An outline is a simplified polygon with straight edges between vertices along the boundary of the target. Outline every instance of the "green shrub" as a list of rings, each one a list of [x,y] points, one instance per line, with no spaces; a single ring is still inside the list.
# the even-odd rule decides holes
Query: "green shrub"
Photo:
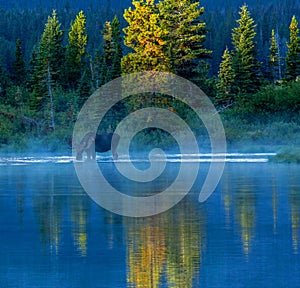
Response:
[[[271,162],[282,163],[300,163],[300,148],[290,147],[286,148],[285,148],[277,153],[278,154],[274,156],[270,156],[269,159]]]

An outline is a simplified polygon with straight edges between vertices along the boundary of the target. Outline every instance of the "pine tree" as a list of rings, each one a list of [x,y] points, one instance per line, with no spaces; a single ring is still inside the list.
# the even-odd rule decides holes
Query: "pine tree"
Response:
[[[242,93],[252,93],[256,92],[259,88],[260,84],[260,65],[256,58],[256,54],[254,38],[256,36],[254,20],[250,17],[250,13],[248,10],[246,5],[243,5],[239,13],[240,19],[236,22],[240,25],[232,30],[232,40],[234,48],[233,55],[233,67],[234,69],[237,89]]]
[[[91,87],[90,76],[87,70],[84,71],[78,86],[78,93],[79,97],[77,103],[79,107],[80,108],[89,97],[91,94]]]
[[[279,80],[281,78],[280,71],[280,64],[281,66],[280,59],[278,45],[276,38],[274,28],[272,31],[270,42],[271,44],[269,50],[270,52],[268,64],[269,64],[269,76],[271,81],[274,82],[277,80]]]
[[[2,65],[2,63],[0,63],[0,104],[9,102],[7,101],[7,89],[9,85],[9,80],[7,76],[7,72],[5,70]]]
[[[80,80],[81,79],[84,67],[84,59],[87,54],[86,49],[88,38],[86,30],[86,18],[83,12],[84,11],[80,11],[76,17],[75,22],[71,23],[71,27],[68,36],[68,44],[66,53],[67,67],[66,66],[67,72],[67,80],[69,85],[72,89],[76,89]]]
[[[207,31],[205,22],[200,20],[200,18],[204,12],[204,8],[200,6],[199,1],[183,0],[184,1],[172,0],[164,0],[159,3],[158,6],[160,14],[161,27],[167,32],[163,39],[165,42],[165,49],[164,53],[171,59],[171,70],[176,73],[184,77],[191,78],[195,72],[199,62],[199,60],[208,58],[212,51],[207,50],[204,46]]]
[[[102,71],[101,75],[102,83],[99,84],[102,85],[108,82],[112,79],[111,74],[111,70],[112,68],[114,55],[115,51],[115,47],[112,34],[112,29],[111,22],[107,22],[104,24],[103,37],[103,50],[104,54],[102,58]]]
[[[40,73],[40,67],[38,59],[38,50],[36,46],[34,46],[33,49],[31,56],[30,63],[28,87],[30,94],[29,104],[31,109],[34,111],[41,111],[43,107],[43,102],[45,93],[45,86]]]
[[[132,49],[135,52],[132,52],[123,57],[121,62],[122,68],[122,73],[126,74],[131,72],[148,71],[152,70],[157,71],[170,71],[170,65],[169,60],[165,53],[165,42],[163,39],[167,36],[167,31],[160,26],[160,21],[157,7],[154,0],[141,0],[132,2],[134,9],[130,8],[126,10],[123,15],[128,24],[128,26],[123,30],[125,34],[125,45]]]
[[[120,27],[120,23],[116,15],[114,17],[111,23],[112,31],[112,36],[114,44],[114,54],[112,63],[111,78],[114,79],[121,76],[121,62],[123,55],[122,47],[121,42],[122,40]]]
[[[299,75],[300,77],[300,41],[298,23],[295,16],[293,16],[292,19],[290,26],[290,41],[287,45],[288,49],[286,60],[286,65],[285,78],[287,81],[291,81],[296,80]]]
[[[232,64],[232,56],[227,46],[222,57],[222,62],[221,62],[218,74],[219,81],[217,84],[217,91],[218,89],[217,98],[217,102],[224,104],[231,104],[231,103],[234,99],[234,87],[235,75],[234,70]]]
[[[34,59],[33,75],[34,83],[33,80],[32,96],[38,99],[31,99],[31,106],[43,110],[45,118],[49,118],[46,114],[48,113],[47,107],[50,106],[50,116],[52,129],[55,129],[54,109],[53,88],[54,85],[62,84],[63,79],[62,74],[64,59],[64,49],[62,45],[63,36],[63,32],[60,28],[60,24],[57,18],[56,11],[54,10],[51,17],[49,16],[39,44],[39,48]]]
[[[104,24],[103,37],[103,55],[99,58],[100,62],[98,82],[100,86],[120,76],[121,76],[121,66],[122,52],[121,41],[120,24],[118,18],[115,16],[112,22],[107,22]]]
[[[47,75],[49,67],[51,72],[51,76],[54,82],[61,84],[62,77],[62,73],[64,61],[64,49],[62,45],[63,37],[63,32],[61,29],[61,25],[57,18],[56,10],[53,10],[52,16],[48,16],[47,22],[39,44],[39,51],[38,55],[39,61],[42,66],[42,69],[45,75]]]
[[[22,86],[26,82],[27,74],[26,67],[23,56],[21,44],[21,40],[19,39],[17,39],[16,44],[15,59],[13,63],[12,64],[12,73],[13,71],[12,78],[13,82],[18,86]]]

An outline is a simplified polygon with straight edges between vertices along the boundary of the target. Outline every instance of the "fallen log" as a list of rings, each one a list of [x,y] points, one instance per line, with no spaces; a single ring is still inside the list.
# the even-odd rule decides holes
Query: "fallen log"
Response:
[[[37,126],[37,127],[41,125],[35,120],[29,117],[25,116],[16,115],[12,113],[8,112],[0,111],[0,115],[1,115],[10,119],[12,119],[19,118],[22,122],[23,123],[28,125]]]

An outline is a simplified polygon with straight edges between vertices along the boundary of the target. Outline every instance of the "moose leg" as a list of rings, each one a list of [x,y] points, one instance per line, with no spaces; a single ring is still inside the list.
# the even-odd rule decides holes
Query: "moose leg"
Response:
[[[87,158],[87,160],[91,160],[96,158],[95,145],[95,138],[96,137],[93,136],[89,137],[86,150]]]
[[[118,159],[118,155],[116,151],[119,141],[120,137],[118,134],[114,133],[112,137],[111,145],[111,149],[113,157],[113,159],[116,159],[114,160]]]

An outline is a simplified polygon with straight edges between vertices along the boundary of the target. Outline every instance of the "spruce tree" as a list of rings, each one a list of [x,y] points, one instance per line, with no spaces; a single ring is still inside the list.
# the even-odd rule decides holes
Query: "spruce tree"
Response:
[[[160,20],[157,7],[154,0],[140,0],[132,2],[134,8],[126,9],[123,16],[129,25],[123,29],[126,38],[124,39],[125,45],[132,49],[133,51],[122,58],[122,73],[127,74],[127,73],[143,71],[170,71],[170,64],[169,59],[165,54],[165,39],[167,32],[160,24]]]
[[[219,70],[218,75],[219,80],[217,84],[217,102],[223,104],[227,104],[225,105],[231,104],[234,99],[234,89],[235,73],[232,64],[232,56],[227,46],[222,57],[222,62],[221,62]]]
[[[25,62],[23,56],[21,44],[21,40],[17,38],[16,45],[15,58],[13,63],[12,64],[12,73],[13,71],[12,78],[13,82],[18,86],[22,86],[25,84],[27,76],[27,74]]]
[[[82,76],[84,67],[84,59],[87,54],[86,49],[88,38],[86,30],[86,18],[83,12],[84,11],[80,11],[76,17],[73,23],[71,23],[71,27],[68,36],[68,43],[66,53],[66,57],[67,63],[66,67],[67,71],[67,80],[71,88],[76,89]]]
[[[61,25],[57,18],[56,10],[53,9],[52,16],[48,16],[47,22],[39,44],[39,51],[38,56],[42,71],[41,72],[47,76],[48,68],[50,68],[52,78],[54,82],[61,84],[62,79],[63,81],[62,73],[64,61],[64,49],[62,45],[63,37],[63,32],[61,29]]]
[[[29,72],[28,91],[29,89],[30,95],[29,104],[31,109],[34,111],[41,111],[43,106],[43,102],[45,93],[45,87],[42,75],[40,73],[40,67],[38,59],[38,50],[36,46],[34,46],[33,49],[31,56],[29,67],[30,67]]]
[[[121,42],[122,40],[120,27],[120,23],[116,15],[114,17],[111,23],[112,31],[112,36],[114,44],[114,54],[112,63],[111,78],[114,79],[121,76],[121,62],[123,54]]]
[[[101,77],[102,83],[99,84],[102,85],[108,82],[112,79],[111,75],[111,71],[113,63],[113,60],[115,52],[115,47],[112,34],[112,29],[111,22],[107,22],[104,24],[103,37],[103,51],[104,53],[102,59],[102,69],[100,79]]]
[[[9,80],[7,76],[7,73],[3,67],[1,62],[0,64],[0,104],[5,103],[6,105],[8,101],[7,96],[7,89],[9,85]]]
[[[122,56],[121,37],[120,24],[118,18],[115,16],[112,22],[107,22],[104,24],[103,37],[103,55],[99,57],[99,54],[94,61],[100,61],[99,69],[98,84],[100,86],[120,76],[121,76],[121,62]]]
[[[290,41],[287,45],[288,49],[286,60],[286,66],[285,77],[286,81],[291,81],[296,80],[297,77],[300,76],[300,41],[298,23],[295,16],[293,16],[292,19],[290,26]]]
[[[236,84],[237,88],[240,93],[254,93],[259,90],[260,82],[260,65],[257,60],[255,47],[256,43],[254,39],[256,35],[254,21],[251,17],[246,5],[243,5],[239,13],[241,19],[237,20],[238,26],[232,30],[232,42],[234,47],[233,56],[233,66],[235,74]]]
[[[280,79],[281,78],[280,71],[280,64],[281,66],[280,59],[278,45],[276,38],[274,28],[272,31],[270,42],[271,44],[269,50],[270,52],[268,64],[269,64],[269,77],[272,82],[276,82],[275,81]]]
[[[51,129],[55,129],[54,109],[53,86],[62,84],[63,79],[62,74],[64,59],[64,49],[62,45],[63,36],[63,32],[60,28],[60,24],[57,18],[56,11],[54,10],[51,17],[49,16],[43,33],[40,41],[38,50],[35,55],[32,79],[31,83],[33,84],[32,91],[32,97],[38,97],[35,99],[31,99],[31,106],[43,111],[37,111],[44,113],[44,117],[48,119],[48,113],[50,113]],[[50,111],[48,111],[47,107],[50,107]]]
[[[78,108],[81,108],[82,106],[89,97],[91,94],[91,85],[90,76],[87,70],[87,69],[83,71],[81,79],[79,83],[77,91],[79,96],[78,101],[77,99]]]
[[[204,46],[207,31],[205,22],[200,19],[204,12],[204,8],[200,6],[199,1],[183,0],[184,1],[172,0],[163,0],[158,5],[160,16],[161,26],[167,33],[162,37],[165,42],[164,47],[165,48],[164,53],[170,58],[171,64],[171,70],[175,73],[188,78],[192,78],[199,63],[199,60],[208,58],[212,51],[207,50]]]

